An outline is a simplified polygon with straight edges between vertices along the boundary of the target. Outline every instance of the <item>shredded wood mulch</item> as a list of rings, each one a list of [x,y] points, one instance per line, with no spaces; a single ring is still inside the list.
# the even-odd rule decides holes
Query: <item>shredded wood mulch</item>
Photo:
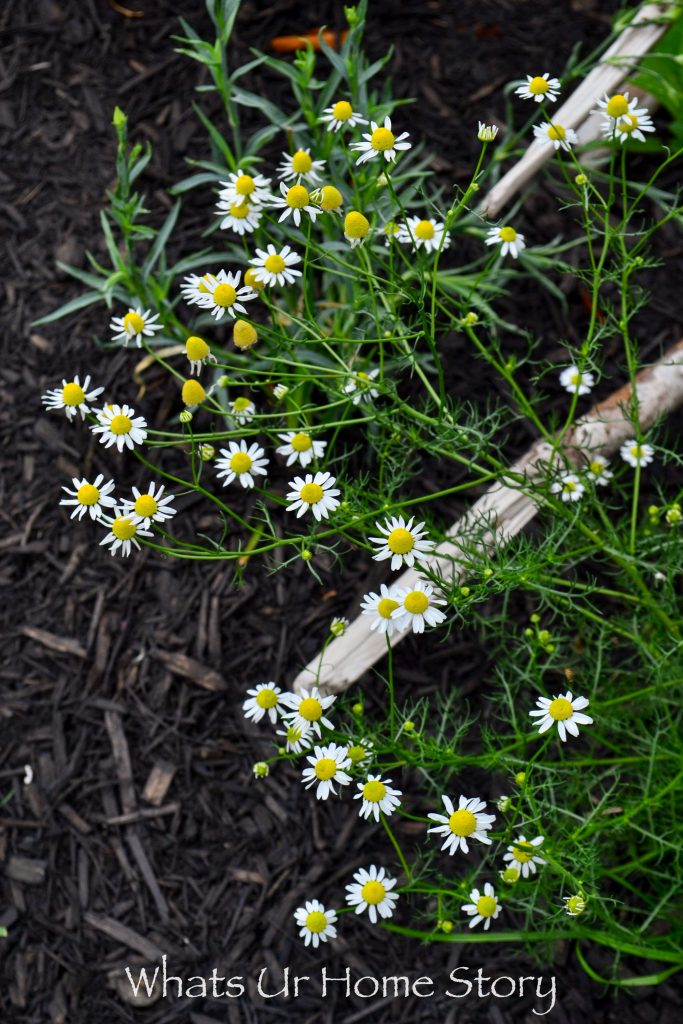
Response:
[[[1,386],[3,563],[0,569],[6,625],[0,680],[0,922],[10,933],[0,944],[0,1019],[3,1024],[171,1022],[355,1021],[527,1022],[548,1005],[528,991],[520,998],[448,998],[449,972],[460,966],[490,977],[557,976],[554,1022],[673,1021],[680,993],[674,981],[612,997],[580,971],[571,946],[557,947],[552,967],[502,945],[420,946],[344,916],[340,939],[321,954],[302,948],[291,915],[311,895],[334,902],[357,867],[386,858],[386,841],[378,826],[358,827],[356,806],[316,804],[302,789],[293,768],[254,785],[250,766],[265,752],[263,732],[243,720],[240,709],[245,686],[266,677],[287,682],[314,652],[332,615],[354,613],[360,595],[380,576],[362,557],[347,562],[343,576],[328,571],[322,592],[302,565],[275,577],[249,565],[242,588],[235,588],[231,566],[168,562],[146,551],[125,563],[98,549],[88,524],[72,524],[57,506],[61,485],[77,474],[132,472],[69,424],[42,411],[38,396],[67,372],[92,372],[118,399],[130,395],[132,356],[95,351],[90,337],[103,329],[101,309],[36,330],[30,322],[79,292],[54,261],[84,266],[84,248],[100,253],[98,215],[113,176],[112,108],[117,102],[128,112],[135,136],[152,141],[156,152],[143,180],[151,209],[162,215],[169,202],[161,190],[183,174],[183,157],[204,152],[204,132],[189,108],[199,69],[172,49],[179,13],[207,32],[204,4],[91,0],[6,0],[0,12],[0,215],[4,223]],[[425,133],[447,181],[462,180],[471,167],[475,120],[502,116],[500,91],[511,71],[541,70],[561,68],[576,41],[602,37],[616,4],[578,0],[520,8],[516,3],[371,2],[369,46],[373,57],[395,43],[394,77],[401,95],[418,96],[418,106],[404,108],[413,132]],[[455,664],[462,693],[476,703],[488,665],[475,633],[464,632],[443,645],[403,645],[398,695],[419,697],[450,687]],[[275,35],[307,30],[323,21],[338,28],[340,4],[249,3],[239,13],[233,64]],[[123,971],[157,963],[164,954],[174,975],[244,977],[244,994],[237,998],[153,993],[134,997]],[[337,976],[427,975],[436,983],[433,999],[362,998],[336,983],[323,1001],[319,983],[321,964]],[[681,334],[667,272],[647,318],[645,359]],[[547,296],[531,287],[523,294],[529,329],[550,337],[548,356],[559,359],[567,325]],[[262,999],[255,988],[262,968],[272,993],[285,966],[308,979],[297,998]],[[541,187],[534,212],[544,230],[552,226],[553,202]],[[477,363],[453,370],[453,392],[467,395]],[[190,248],[204,225],[197,204],[186,221]],[[662,258],[680,258],[680,237],[663,234]],[[379,708],[380,696],[370,679],[365,689],[369,715]],[[608,958],[594,949],[588,956],[597,973],[608,971]],[[408,848],[416,835],[410,821],[397,828]],[[170,412],[170,399],[159,403],[159,425]],[[521,429],[512,446],[522,450],[530,440]],[[276,79],[264,73],[263,88],[281,89]],[[577,290],[568,297],[581,310]]]

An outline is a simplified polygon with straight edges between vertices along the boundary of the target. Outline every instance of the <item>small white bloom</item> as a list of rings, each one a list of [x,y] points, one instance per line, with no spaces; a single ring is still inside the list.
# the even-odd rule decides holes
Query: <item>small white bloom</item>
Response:
[[[362,401],[370,401],[378,397],[379,391],[371,386],[373,380],[375,380],[379,374],[379,369],[376,368],[368,372],[360,371],[356,371],[353,376],[347,383],[344,388],[344,393],[353,395],[352,401],[355,406]]]
[[[575,502],[580,500],[585,491],[585,487],[576,474],[572,473],[562,474],[560,478],[552,483],[550,489],[551,493],[560,495],[563,502]]]
[[[369,869],[360,869],[353,875],[354,883],[347,885],[346,903],[350,906],[355,907],[355,913],[360,914],[367,910],[371,923],[376,924],[379,917],[385,920],[393,915],[400,894],[392,892],[397,880],[388,876],[384,867],[379,868],[372,864]]]
[[[580,371],[576,365],[571,365],[563,370],[559,377],[559,381],[562,387],[570,393],[575,393],[581,396],[589,393],[594,386],[595,382],[595,378],[592,373],[585,371]]]
[[[537,725],[539,734],[543,734],[556,724],[560,738],[565,743],[568,733],[576,738],[579,734],[579,725],[593,724],[593,719],[580,712],[590,704],[586,697],[573,697],[570,691],[552,698],[540,697],[536,701],[537,709],[529,712],[530,716],[538,719]]]
[[[85,419],[85,415],[92,410],[87,403],[95,400],[103,391],[103,387],[90,389],[91,378],[88,374],[81,385],[78,374],[72,381],[63,380],[61,388],[48,390],[41,400],[47,409],[64,409],[68,419],[72,420],[80,411],[81,419]]]
[[[385,633],[390,637],[396,629],[396,624],[392,618],[392,613],[400,606],[396,596],[396,587],[389,588],[386,584],[380,584],[380,593],[372,592],[365,595],[361,604],[362,614],[374,616],[369,626],[371,630],[376,630],[380,633]]]
[[[228,449],[220,449],[221,458],[216,459],[215,464],[218,478],[225,477],[223,487],[238,479],[243,488],[252,488],[255,484],[254,476],[267,476],[268,459],[264,457],[264,449],[254,442],[249,447],[243,438],[239,443],[230,440]]]
[[[277,170],[278,178],[284,181],[294,180],[298,182],[304,180],[314,184],[320,181],[319,172],[325,168],[326,160],[313,160],[310,154],[310,149],[296,151],[293,155],[282,153],[283,159]]]
[[[311,945],[317,949],[319,944],[337,936],[337,932],[334,925],[337,920],[336,911],[325,909],[324,905],[317,900],[306,901],[304,906],[296,909],[294,916],[297,925],[300,929],[299,933],[304,942],[305,946]]]
[[[234,318],[237,312],[246,314],[247,310],[243,303],[255,299],[258,295],[253,289],[247,286],[240,287],[241,271],[227,272],[222,268],[217,274],[206,274],[200,281],[192,298],[185,296],[190,304],[195,303],[208,311],[219,321],[225,313]]]
[[[418,216],[409,217],[401,230],[400,242],[413,242],[416,251],[422,248],[428,253],[447,249],[450,243],[450,235],[445,232],[445,223],[431,219],[420,219]]]
[[[441,850],[447,850],[452,855],[460,848],[465,855],[469,852],[468,839],[476,839],[488,845],[493,842],[487,835],[496,817],[483,812],[487,804],[480,799],[460,796],[457,811],[452,801],[447,795],[443,795],[442,799],[447,815],[433,812],[428,814],[429,819],[439,823],[427,831],[446,837]]]
[[[643,132],[655,132],[655,127],[646,107],[638,108],[638,98],[634,97],[629,100],[629,94],[627,90],[624,94],[615,94],[610,97],[606,93],[602,100],[597,100],[598,112],[604,114],[603,129],[603,135],[608,138],[617,137],[621,143],[630,138],[635,138],[642,142],[646,141]]]
[[[156,331],[163,331],[163,325],[156,323],[160,314],[151,315],[151,310],[142,311],[139,306],[135,309],[131,309],[121,318],[112,318],[110,328],[114,333],[113,341],[122,341],[126,347],[130,340],[134,339],[138,347],[142,346],[142,337],[153,337]]]
[[[490,922],[498,917],[501,911],[493,886],[486,881],[483,894],[476,888],[471,891],[469,897],[471,903],[462,905],[461,909],[472,918],[468,925],[471,929],[483,921],[485,930],[489,930]]]
[[[252,175],[246,174],[241,168],[228,174],[228,180],[219,182],[223,187],[219,192],[219,198],[226,204],[249,204],[256,206],[266,201],[270,195],[269,188],[272,180],[259,174]]]
[[[372,559],[380,561],[391,558],[391,570],[397,570],[404,564],[410,568],[417,562],[428,564],[434,552],[434,542],[426,539],[425,522],[420,522],[414,525],[414,516],[407,521],[401,516],[388,516],[383,525],[377,520],[375,525],[383,536],[369,538],[370,541],[379,547]]]
[[[238,425],[244,425],[253,419],[256,412],[256,408],[253,402],[245,397],[241,396],[229,402],[231,411],[234,417],[235,421]]]
[[[150,483],[146,493],[141,493],[136,486],[132,487],[133,499],[123,499],[121,504],[124,515],[128,516],[136,523],[148,529],[152,522],[163,522],[175,515],[177,510],[170,505],[174,500],[174,495],[164,495],[165,486]]]
[[[484,142],[490,142],[494,141],[500,128],[496,125],[487,126],[484,122],[478,122],[478,140]]]
[[[272,285],[277,284],[281,286],[295,283],[295,279],[301,275],[301,271],[293,268],[302,260],[301,256],[291,250],[290,246],[286,245],[278,252],[274,244],[269,243],[266,251],[256,248],[256,257],[249,261],[254,270],[255,279],[266,284]]]
[[[392,612],[392,619],[401,633],[410,626],[414,633],[423,633],[426,626],[435,627],[441,624],[446,618],[445,613],[435,606],[446,604],[445,600],[434,596],[434,586],[424,581],[418,579],[413,588],[398,588],[396,592],[396,599],[399,603],[399,607]]]
[[[378,823],[381,812],[388,816],[401,805],[402,792],[391,787],[391,779],[383,779],[378,775],[369,775],[365,783],[359,782],[357,785],[358,791],[353,798],[363,800],[358,815],[367,819],[372,816]]]
[[[578,141],[578,137],[575,131],[570,128],[566,128],[558,123],[549,123],[545,122],[534,126],[533,131],[535,139],[544,145],[549,145],[553,146],[555,150],[561,149],[568,152]]]
[[[303,184],[296,184],[288,187],[284,181],[280,185],[281,196],[271,196],[267,205],[283,210],[277,222],[285,221],[291,214],[294,224],[298,227],[301,223],[302,212],[308,214],[313,223],[320,212],[319,208],[312,204],[310,194]]]
[[[652,462],[654,458],[654,448],[648,444],[641,444],[636,439],[631,439],[621,446],[620,451],[621,458],[634,468],[638,466],[646,466]]]
[[[515,94],[523,98],[533,100],[539,103],[546,98],[552,102],[556,100],[561,88],[561,82],[556,78],[550,78],[548,71],[541,76],[534,76],[526,75],[527,83],[519,87],[515,90]]]
[[[260,779],[268,777],[270,772],[269,763],[262,761],[255,762],[252,767],[252,771],[256,779]]]
[[[287,493],[287,511],[297,511],[297,518],[301,517],[310,509],[317,521],[328,517],[330,512],[337,508],[340,503],[336,496],[340,494],[339,489],[335,488],[336,479],[328,472],[317,472],[314,476],[308,473],[305,478],[297,476],[290,483],[291,490]]]
[[[96,521],[107,528],[108,532],[99,544],[110,546],[110,553],[114,556],[118,550],[123,557],[128,557],[131,553],[133,547],[139,550],[140,548],[137,538],[141,536],[152,537],[154,533],[143,528],[137,524],[129,517],[124,516],[121,509],[114,509],[115,515],[111,517],[103,513]]]
[[[100,434],[99,440],[108,448],[115,444],[120,453],[125,446],[132,450],[138,444],[142,444],[147,436],[147,422],[142,416],[135,417],[134,409],[126,405],[110,404],[105,406],[96,413],[98,424],[90,428],[94,434]]]
[[[524,836],[520,834],[513,845],[508,846],[503,860],[509,862],[510,866],[519,870],[525,879],[536,872],[536,866],[546,864],[545,860],[536,855],[536,850],[540,848],[544,841],[544,837],[539,836],[531,840],[526,840]]]
[[[591,457],[586,468],[586,471],[590,479],[596,484],[600,486],[606,486],[612,478],[613,474],[608,468],[609,464],[608,460],[603,456],[595,453]]]
[[[284,399],[289,392],[289,387],[283,384],[277,384],[273,389],[273,394],[276,399],[280,401]]]
[[[504,226],[491,228],[487,233],[485,240],[486,245],[501,245],[501,256],[505,256],[509,253],[515,260],[525,247],[524,235],[519,234],[512,226],[506,225]]]
[[[255,231],[259,226],[262,216],[261,208],[246,202],[239,204],[235,202],[225,202],[221,200],[217,204],[216,215],[222,218],[219,227],[224,230],[231,230],[241,236]]]
[[[340,637],[345,634],[350,624],[349,619],[344,617],[334,617],[330,625],[330,633],[336,637]]]
[[[243,704],[244,718],[251,719],[256,723],[260,722],[266,714],[273,725],[277,723],[278,715],[284,715],[284,704],[281,698],[282,690],[273,682],[259,683],[253,688],[247,690],[248,698]]]
[[[317,736],[321,736],[321,724],[330,729],[334,728],[332,722],[325,717],[325,712],[337,700],[335,695],[321,695],[317,687],[313,687],[310,692],[304,688],[298,693],[289,693],[283,694],[282,700],[289,709],[284,715],[286,721],[306,734],[311,729]]]
[[[73,490],[63,486],[62,488],[69,497],[61,500],[59,504],[65,506],[74,506],[70,519],[77,517],[79,521],[87,511],[93,521],[101,516],[104,507],[116,507],[116,500],[111,494],[115,487],[113,479],[103,484],[104,476],[100,473],[91,484],[87,479],[72,478]]]
[[[351,143],[350,148],[360,154],[356,161],[358,165],[378,157],[383,157],[387,161],[395,160],[399,151],[405,151],[411,149],[411,144],[406,141],[409,133],[405,132],[398,136],[393,133],[391,120],[388,116],[384,118],[384,123],[381,127],[375,121],[370,121],[370,132],[362,134],[363,141]]]
[[[304,468],[315,458],[323,458],[327,442],[313,439],[307,432],[299,432],[291,431],[284,434],[278,434],[279,439],[286,443],[276,448],[277,453],[287,457],[286,465],[289,466],[297,462]]]
[[[327,130],[336,132],[343,127],[354,127],[358,124],[367,124],[368,120],[354,111],[351,104],[347,101],[341,100],[331,106],[324,109],[323,115],[319,119],[321,123],[327,123]]]
[[[204,304],[209,297],[212,286],[211,282],[213,275],[208,273],[201,276],[190,274],[184,278],[180,288],[181,296],[190,304],[196,304],[200,305]]]
[[[352,743],[348,748],[348,755],[355,767],[359,767],[364,765],[371,760],[374,747],[373,741],[369,739],[362,739],[357,743]]]
[[[288,725],[287,727],[276,731],[276,735],[281,736],[285,739],[285,748],[287,752],[298,754],[309,748],[312,742],[312,737],[309,730],[305,730],[293,725]]]
[[[565,906],[564,908],[567,915],[574,917],[580,916],[586,909],[586,898],[580,894],[577,894],[563,898]]]
[[[334,783],[345,786],[352,782],[352,777],[344,770],[351,767],[352,762],[348,757],[347,748],[339,746],[333,742],[323,747],[315,745],[313,754],[306,757],[310,766],[302,770],[302,779],[307,790],[316,784],[316,799],[326,800],[330,794],[336,795]]]

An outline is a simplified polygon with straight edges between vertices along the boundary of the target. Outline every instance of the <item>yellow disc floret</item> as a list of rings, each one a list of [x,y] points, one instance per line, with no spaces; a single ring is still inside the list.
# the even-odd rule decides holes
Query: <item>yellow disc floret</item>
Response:
[[[256,696],[256,702],[258,706],[264,709],[270,709],[277,705],[278,701],[278,696],[271,688],[266,688],[259,691]]]
[[[251,404],[250,400],[245,397],[239,397],[232,402],[234,412],[243,412],[249,408]]]
[[[215,289],[213,293],[213,301],[219,306],[225,308],[230,307],[235,303],[237,296],[235,288],[231,285],[227,283],[220,283]]]
[[[380,802],[386,795],[386,785],[379,780],[373,780],[366,783],[363,788],[363,796],[366,801],[374,803]]]
[[[252,458],[245,452],[240,451],[233,454],[230,460],[230,469],[238,475],[247,472],[251,469],[253,462]]]
[[[99,501],[100,493],[98,488],[91,484],[85,483],[77,490],[77,500],[81,505],[90,506],[95,505]]]
[[[301,185],[295,185],[288,189],[285,197],[286,205],[293,209],[304,209],[309,203],[310,197],[307,189]]]
[[[124,330],[128,335],[135,334],[140,334],[143,330],[145,325],[143,317],[138,313],[132,310],[131,310],[123,317],[123,324]]]
[[[541,76],[534,76],[528,86],[530,92],[534,95],[543,95],[549,91],[549,85],[547,80]]]
[[[300,497],[302,501],[311,504],[315,504],[323,498],[324,493],[323,489],[319,484],[313,483],[307,483],[300,489]]]
[[[249,348],[255,344],[258,339],[257,333],[254,327],[246,321],[240,319],[236,319],[233,329],[233,341],[236,347],[243,350]]]
[[[306,152],[302,150],[298,150],[292,157],[291,162],[292,169],[298,174],[306,174],[312,169],[313,161],[310,155]]]
[[[256,186],[254,180],[250,175],[243,174],[238,176],[235,182],[235,190],[240,196],[247,197],[253,192]]]
[[[573,709],[571,702],[565,698],[559,697],[552,701],[548,708],[548,714],[556,721],[563,721],[572,717]]]
[[[128,416],[121,414],[116,414],[111,420],[109,428],[111,433],[118,436],[128,434],[132,428],[132,421]]]
[[[629,109],[628,101],[624,95],[620,94],[614,94],[608,101],[606,107],[606,112],[609,117],[614,118],[620,117],[628,113]]]
[[[200,404],[204,401],[206,394],[205,390],[199,382],[193,379],[187,379],[183,385],[182,390],[182,401],[186,406],[190,406]]]
[[[115,537],[120,540],[129,540],[133,538],[137,531],[135,523],[130,519],[126,517],[119,517],[112,523],[112,531]]]
[[[517,237],[517,232],[513,227],[509,226],[505,226],[499,229],[499,235],[500,239],[504,242],[513,242]]]
[[[230,207],[229,212],[232,217],[236,219],[245,219],[248,217],[250,210],[248,204],[244,201],[241,203],[233,203]]]
[[[315,698],[309,697],[302,700],[299,706],[299,715],[304,719],[311,722],[316,721],[322,717],[323,709],[319,700]]]
[[[349,120],[353,114],[353,110],[351,104],[347,101],[338,101],[333,105],[332,112],[333,116],[337,121],[341,121],[343,122]]]
[[[497,908],[497,903],[494,897],[485,895],[479,898],[476,904],[476,910],[478,915],[485,918],[490,918],[495,912]]]
[[[135,502],[134,509],[136,514],[143,518],[147,518],[153,516],[158,510],[158,503],[154,497],[150,494],[142,494]]]
[[[300,432],[295,434],[291,439],[290,444],[293,449],[298,452],[304,452],[310,449],[313,444],[309,435]]]
[[[315,773],[318,779],[325,781],[332,779],[337,771],[337,764],[335,760],[331,758],[320,758],[315,765]]]
[[[417,238],[423,240],[429,240],[433,238],[435,233],[435,228],[431,221],[427,220],[422,220],[414,227],[414,233]]]
[[[387,539],[387,545],[392,552],[396,554],[405,554],[413,549],[415,541],[411,532],[407,529],[398,527],[392,530]]]
[[[518,846],[514,846],[512,851],[515,860],[519,863],[523,864],[531,861],[534,855],[533,849],[529,850],[525,850],[524,848]]]
[[[77,407],[85,401],[86,397],[84,389],[74,382],[64,385],[62,392],[62,400],[66,406]]]
[[[372,133],[370,141],[372,149],[379,152],[385,152],[393,149],[395,141],[395,136],[389,129],[382,127],[377,127]]]
[[[346,236],[353,239],[365,237],[368,233],[369,229],[369,221],[363,214],[357,211],[350,211],[346,216],[344,220],[344,232]]]
[[[327,927],[327,919],[324,913],[315,910],[307,915],[305,924],[307,929],[312,933],[317,934],[321,933]]]
[[[343,203],[343,197],[340,191],[335,186],[325,185],[320,191],[319,206],[326,211],[333,211],[338,209]]]
[[[422,591],[416,590],[409,593],[404,600],[404,607],[409,613],[417,615],[425,612],[429,606],[429,597]]]
[[[563,141],[566,137],[566,129],[561,125],[557,124],[553,124],[548,126],[547,132],[548,138],[554,141]]]
[[[361,891],[361,895],[364,901],[370,905],[376,905],[382,902],[386,894],[386,889],[384,885],[377,880],[370,880],[363,885]]]
[[[264,265],[265,269],[271,273],[278,274],[285,270],[286,266],[285,258],[278,254],[272,254],[266,257]]]
[[[204,360],[210,353],[209,345],[201,338],[197,336],[192,336],[187,339],[185,345],[187,357],[192,361],[199,361]]]
[[[475,815],[470,811],[466,809],[459,809],[449,816],[449,827],[452,833],[457,836],[464,837],[469,836],[476,831],[477,825]]]
[[[381,598],[377,605],[376,609],[379,616],[387,620],[391,619],[392,613],[395,609],[399,607],[399,603],[391,598]]]
[[[257,291],[262,289],[264,287],[265,283],[257,277],[255,268],[250,268],[245,272],[244,281],[245,285]]]

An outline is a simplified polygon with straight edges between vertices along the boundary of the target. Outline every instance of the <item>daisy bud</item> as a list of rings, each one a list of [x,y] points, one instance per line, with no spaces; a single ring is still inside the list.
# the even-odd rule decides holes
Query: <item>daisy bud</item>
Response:
[[[301,553],[302,560],[307,561],[311,560],[313,556],[312,551],[308,549],[304,549]]]
[[[503,882],[509,885],[515,885],[519,880],[520,874],[517,868],[509,867],[498,873]]]
[[[448,920],[440,921],[440,930],[446,934],[452,933],[454,927],[452,922]]]
[[[230,383],[230,379],[227,375],[223,375],[218,378],[217,385],[222,388],[228,387]]]
[[[202,385],[197,380],[189,379],[184,382],[182,389],[182,401],[187,406],[193,406],[201,404],[206,399],[206,392]]]
[[[577,186],[584,186],[588,183],[588,179],[587,175],[583,173],[579,173],[579,174],[575,176],[575,182]]]
[[[463,320],[464,325],[473,326],[477,324],[479,319],[478,316],[475,312],[471,311],[466,314]]]
[[[490,568],[486,568],[483,572],[483,574],[484,578],[489,579],[492,575],[493,577],[493,570]]]
[[[279,400],[281,400],[289,393],[289,389],[286,385],[279,384],[274,387],[273,392],[274,396]]]
[[[259,761],[254,764],[252,769],[255,778],[266,778],[269,774],[269,766],[267,762]]]
[[[387,174],[383,172],[378,176],[377,183],[377,187],[387,187],[388,183],[388,179]]]
[[[471,592],[470,588],[466,586],[459,587],[461,596],[465,598],[469,596]]]
[[[336,637],[340,637],[344,635],[349,625],[349,620],[345,618],[333,618],[330,628],[331,634]]]
[[[344,220],[344,234],[346,239],[351,243],[352,247],[360,245],[367,235],[370,227],[368,219],[361,213],[357,211],[350,211],[346,216]]]
[[[404,722],[403,728],[404,732],[409,733],[415,733],[415,724],[412,720],[408,720]]]
[[[584,897],[578,894],[573,896],[564,898],[565,906],[565,912],[570,916],[578,916],[584,912],[586,907],[586,901]]]
[[[498,132],[498,126],[493,125],[489,127],[482,122],[479,122],[478,127],[478,140],[486,143],[491,142],[495,139]]]
[[[654,505],[650,505],[648,508],[648,514],[650,518],[655,519],[658,517],[660,510],[658,506]]]
[[[265,282],[257,277],[257,273],[255,269],[251,267],[245,271],[244,281],[245,285],[249,287],[255,291],[259,291],[265,287]]]
[[[518,772],[515,776],[515,781],[518,786],[524,785],[526,778],[526,772]]]
[[[361,717],[364,713],[364,707],[362,703],[358,702],[352,706],[352,713],[357,717]]]
[[[497,803],[497,807],[502,813],[506,813],[510,809],[511,805],[511,797],[504,795],[498,799]]]
[[[258,339],[257,333],[253,326],[246,321],[238,318],[235,322],[233,330],[233,342],[238,349],[245,350],[254,345]]]
[[[191,423],[193,416],[192,412],[184,408],[179,415],[179,419],[180,423],[185,424]]]
[[[669,525],[677,525],[680,523],[682,516],[680,505],[675,504],[669,509],[667,511],[665,515],[666,520]]]
[[[215,457],[216,451],[214,446],[208,443],[200,444],[199,450],[200,458],[206,462],[211,461]]]

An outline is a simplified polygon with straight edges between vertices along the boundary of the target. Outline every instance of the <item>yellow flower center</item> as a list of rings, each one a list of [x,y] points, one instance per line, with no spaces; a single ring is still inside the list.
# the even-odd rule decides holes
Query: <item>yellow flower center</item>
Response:
[[[313,161],[310,155],[306,151],[298,150],[293,156],[291,161],[292,169],[298,174],[303,174],[307,173],[312,169]]]
[[[100,493],[98,489],[93,485],[87,483],[82,485],[79,488],[77,492],[77,500],[81,505],[90,506],[94,505],[99,501]]]
[[[315,773],[318,779],[325,781],[332,779],[337,771],[337,764],[335,760],[331,758],[321,758],[316,762],[315,769]]]
[[[635,458],[640,459],[643,454],[643,450],[641,445],[635,445],[630,447],[630,454]]]
[[[131,310],[123,317],[123,324],[124,330],[128,335],[141,333],[145,326],[143,317],[136,312]]]
[[[322,487],[318,484],[314,483],[307,483],[301,488],[300,495],[301,500],[309,504],[315,504],[320,501],[323,497],[324,492]]]
[[[249,471],[252,466],[252,458],[245,452],[240,451],[232,455],[230,462],[230,469],[237,474],[241,474]]]
[[[576,483],[570,480],[564,481],[563,488],[564,492],[569,493],[573,493],[576,489]]]
[[[464,837],[470,836],[477,829],[477,824],[475,816],[471,811],[464,809],[460,809],[451,814],[449,820],[449,827],[452,833],[457,836]]]
[[[353,112],[351,104],[347,101],[339,101],[333,105],[332,111],[333,117],[338,121],[348,121],[352,116]]]
[[[258,340],[258,336],[254,327],[247,322],[241,319],[237,319],[234,325],[233,332],[233,341],[237,348],[242,349],[246,349],[252,346]]]
[[[124,540],[130,540],[136,535],[136,526],[129,518],[123,517],[119,517],[112,523],[112,532],[117,539]]]
[[[244,219],[248,217],[250,211],[248,203],[244,202],[239,204],[235,203],[230,206],[230,214],[233,218],[240,219]]]
[[[336,187],[327,185],[322,188],[319,204],[323,210],[330,211],[338,209],[343,204],[343,198],[341,193]]]
[[[307,914],[305,925],[309,932],[316,934],[323,932],[327,925],[327,920],[325,914],[319,911],[315,911]]]
[[[187,379],[183,385],[181,394],[183,403],[188,406],[199,404],[204,401],[206,394],[202,385],[198,381],[191,379]]]
[[[629,108],[628,101],[622,94],[616,94],[610,98],[606,106],[606,112],[609,117],[615,118],[620,117],[628,113]]]
[[[110,428],[111,433],[115,435],[121,435],[128,434],[132,428],[132,420],[127,416],[122,414],[118,414],[111,419]]]
[[[622,132],[631,133],[638,127],[638,116],[628,113],[621,118],[618,127]]]
[[[414,233],[417,238],[424,240],[428,240],[433,238],[435,233],[434,225],[428,220],[422,220],[414,227]]]
[[[499,234],[500,239],[504,242],[512,242],[517,238],[517,233],[515,229],[510,226],[505,226],[500,229]]]
[[[549,91],[549,85],[547,80],[541,76],[534,76],[528,86],[530,92],[534,95],[543,95]]]
[[[564,127],[558,124],[548,126],[547,132],[548,138],[554,141],[563,141],[566,136],[566,131]]]
[[[298,742],[302,737],[302,730],[296,727],[292,726],[287,729],[286,738],[287,742],[293,744]]]
[[[495,898],[491,896],[483,896],[478,899],[476,906],[477,914],[485,918],[491,917],[495,912],[497,907],[497,903]]]
[[[242,412],[246,410],[250,407],[251,403],[249,399],[245,397],[239,397],[233,401],[232,405],[235,412]]]
[[[519,872],[516,868],[512,867],[507,867],[502,873],[502,880],[507,884],[512,884],[516,883],[519,879]]]
[[[62,398],[65,405],[72,407],[78,406],[85,401],[86,397],[84,390],[77,384],[73,382],[64,385],[62,393]]]
[[[263,709],[269,709],[274,707],[278,702],[278,696],[272,689],[269,688],[260,690],[256,696],[256,704]]]
[[[311,448],[312,444],[311,438],[305,433],[296,433],[291,439],[290,444],[293,449],[298,452],[303,452],[308,450]]]
[[[301,185],[294,185],[287,191],[285,199],[286,203],[290,208],[297,209],[302,209],[308,205],[309,201],[309,194],[306,188]]]
[[[367,752],[363,746],[359,745],[354,745],[348,748],[348,757],[353,763],[357,763],[365,759]]]
[[[267,270],[271,273],[277,274],[282,272],[286,268],[286,263],[283,257],[278,254],[272,254],[267,257],[264,265],[266,270]]]
[[[192,336],[187,339],[185,346],[188,358],[193,361],[199,361],[205,359],[210,353],[209,347],[203,339],[197,336]]]
[[[548,714],[556,721],[562,721],[571,718],[573,712],[573,708],[571,702],[565,698],[559,697],[552,701],[548,708]]]
[[[580,914],[585,910],[586,904],[585,900],[580,896],[576,895],[569,898],[567,902],[567,910],[572,914],[576,915]]]
[[[604,472],[605,468],[603,464],[597,461],[592,461],[589,466],[589,469],[592,474],[596,476],[600,476]]]
[[[303,699],[299,706],[299,715],[304,719],[311,722],[316,721],[322,717],[323,711],[322,706],[319,700],[311,697]]]
[[[369,374],[363,371],[359,371],[357,374],[357,377],[360,378],[360,386],[366,386],[370,380]]]
[[[380,780],[374,780],[366,783],[363,789],[363,796],[366,801],[373,803],[379,803],[386,795],[386,786]]]
[[[242,196],[249,196],[254,190],[256,186],[253,178],[249,175],[245,174],[238,176],[235,182],[235,191]]]
[[[370,141],[371,146],[375,151],[384,152],[392,149],[395,142],[395,136],[389,129],[382,127],[377,127],[372,133]]]
[[[381,598],[377,605],[377,612],[381,618],[389,620],[391,617],[394,610],[399,607],[399,603],[391,598]]]
[[[250,268],[245,272],[244,283],[251,288],[258,291],[264,287],[264,282],[256,277],[256,272],[254,268]]]
[[[424,592],[416,590],[409,593],[404,600],[404,606],[406,610],[412,614],[422,614],[429,606],[429,598]]]
[[[224,308],[232,306],[235,302],[237,297],[235,288],[231,285],[227,283],[220,283],[215,289],[213,293],[213,301],[219,306]]]
[[[382,902],[386,894],[385,886],[380,882],[376,880],[370,880],[363,885],[361,891],[361,895],[364,901],[370,905],[376,905]]]
[[[134,507],[135,512],[140,516],[145,518],[153,516],[158,510],[158,503],[154,497],[150,494],[142,494],[136,501]]]
[[[571,376],[570,381],[574,386],[579,386],[582,382],[582,375],[579,371]]]
[[[514,857],[517,862],[523,864],[531,861],[534,855],[533,849],[527,850],[515,845],[512,852]]]
[[[369,221],[362,213],[355,211],[350,211],[346,216],[344,222],[344,232],[350,238],[362,238],[366,236],[369,230]]]
[[[400,527],[392,530],[387,539],[387,545],[392,552],[398,554],[405,554],[413,549],[415,541],[413,536],[409,530]]]
[[[212,285],[216,280],[213,275],[207,274],[201,278],[197,287],[198,291],[202,293],[210,293]]]

